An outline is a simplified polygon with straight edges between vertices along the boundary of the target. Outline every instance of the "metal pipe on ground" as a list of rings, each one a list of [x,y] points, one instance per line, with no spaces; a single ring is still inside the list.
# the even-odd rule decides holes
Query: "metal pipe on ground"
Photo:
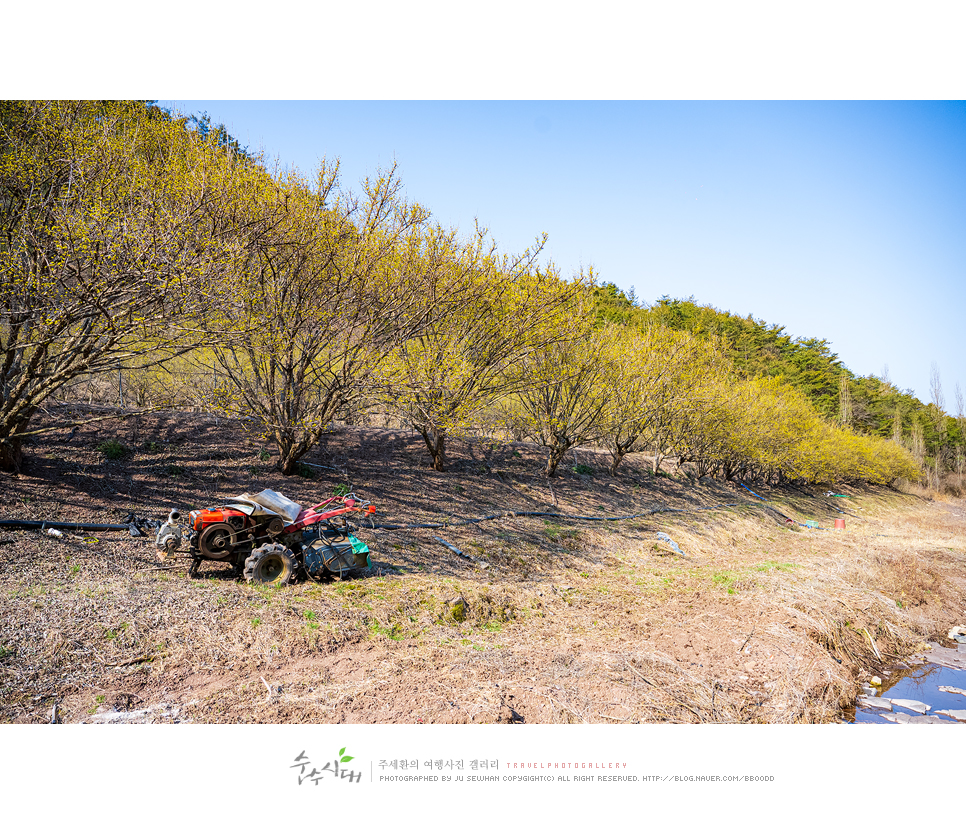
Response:
[[[0,529],[37,529],[44,530],[52,528],[60,530],[81,531],[106,531],[113,530],[130,532],[132,536],[140,536],[144,535],[135,523],[122,524],[77,523],[71,522],[28,520],[0,520]]]

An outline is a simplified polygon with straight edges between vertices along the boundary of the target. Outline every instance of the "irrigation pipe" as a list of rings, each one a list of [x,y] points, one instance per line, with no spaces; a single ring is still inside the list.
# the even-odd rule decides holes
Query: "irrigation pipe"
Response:
[[[775,508],[770,505],[763,497],[753,491],[741,482],[736,482],[742,487],[764,503],[766,507],[781,516],[787,521],[809,529],[829,530],[828,528],[820,527],[813,528],[806,524],[796,521],[785,515]],[[854,518],[862,519],[853,513],[850,513],[832,505],[826,505],[831,507],[840,513],[851,516]],[[805,493],[813,499],[818,497]]]
[[[731,507],[741,506],[746,503],[727,503],[710,507],[685,509],[681,508],[654,508],[645,512],[620,516],[586,516],[567,514],[555,512],[515,511],[506,511],[473,519],[465,519],[436,523],[421,523],[405,525],[385,524],[370,524],[365,526],[371,529],[381,529],[390,531],[412,529],[431,529],[446,528],[463,525],[474,524],[486,521],[504,518],[527,517],[545,517],[568,520],[583,521],[621,521],[645,517],[661,513],[688,513],[723,509]]]
[[[840,508],[833,503],[829,502],[822,502],[828,507],[844,515],[848,515],[854,518],[860,518],[856,514]],[[786,485],[800,492],[807,497],[819,501],[820,497],[808,492],[801,487],[793,483],[789,483]],[[850,496],[828,492],[825,497],[846,498]]]
[[[689,513],[723,509],[731,507],[741,506],[746,503],[727,503],[703,508],[675,508],[657,507],[641,513],[618,516],[588,516],[565,514],[557,512],[519,511],[506,511],[477,518],[428,523],[418,523],[403,525],[367,523],[362,525],[370,529],[379,529],[392,531],[414,529],[435,529],[480,523],[486,521],[504,518],[527,517],[542,517],[578,521],[622,521],[645,517],[662,513]],[[131,522],[124,524],[102,524],[31,520],[0,520],[0,529],[43,529],[51,528],[80,531],[126,530],[134,534],[138,524]]]
[[[742,487],[765,504],[766,508],[776,513],[788,522],[796,524],[802,527],[808,527],[810,526],[792,519],[773,507],[762,497],[740,482],[736,482]],[[824,530],[825,528],[814,528]]]
[[[131,531],[134,536],[132,529],[137,527],[134,523],[118,524],[77,523],[46,520],[0,520],[0,529],[37,529],[44,530],[50,528],[63,530],[86,531],[97,531],[118,530]],[[144,535],[139,533],[136,535]]]
[[[743,506],[747,506],[747,502],[733,502],[698,508],[678,508],[658,507],[639,513],[616,516],[591,516],[539,511],[505,511],[472,519],[463,519],[440,522],[415,523],[403,525],[393,524],[376,524],[371,521],[363,526],[375,530],[396,531],[414,529],[437,529],[468,525],[499,519],[540,517],[574,521],[603,522],[624,521],[667,513],[693,513],[711,511]],[[69,530],[128,530],[133,535],[141,535],[135,523],[119,524],[102,524],[20,520],[0,520],[0,528],[17,529],[40,529],[55,528]],[[767,503],[762,497],[739,482],[742,487],[764,503],[765,507],[790,522],[794,521]],[[800,522],[794,522],[804,527],[808,527]]]

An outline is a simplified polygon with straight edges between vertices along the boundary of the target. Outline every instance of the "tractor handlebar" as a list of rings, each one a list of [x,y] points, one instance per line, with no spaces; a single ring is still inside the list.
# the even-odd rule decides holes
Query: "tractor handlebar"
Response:
[[[340,499],[344,505],[350,510],[354,511],[364,511],[370,514],[375,514],[375,508],[370,501],[361,499],[354,493],[349,493],[343,496],[334,496],[319,503],[312,506],[310,510],[317,511],[321,508],[331,504]]]
[[[341,501],[345,506],[345,512],[341,516],[345,520],[345,513],[353,513],[362,512],[370,516],[377,511],[372,502],[361,499],[354,493],[348,493],[343,496],[332,496],[332,497],[313,505],[309,509],[318,512],[319,508],[325,507],[331,505],[335,501]]]

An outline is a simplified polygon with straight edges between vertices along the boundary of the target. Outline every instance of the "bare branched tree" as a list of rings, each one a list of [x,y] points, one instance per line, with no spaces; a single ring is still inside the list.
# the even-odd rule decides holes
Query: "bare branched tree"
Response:
[[[936,417],[941,419],[944,414],[945,401],[939,368],[934,361],[931,365],[930,378],[930,395],[931,401],[936,409]]]
[[[853,408],[852,399],[849,387],[849,380],[847,372],[843,372],[840,376],[839,391],[839,422],[842,427],[850,427],[853,417]]]
[[[579,315],[580,280],[562,281],[552,267],[540,268],[537,261],[546,238],[517,256],[498,255],[494,244],[487,243],[485,230],[478,228],[474,238],[461,246],[450,240],[448,263],[442,262],[432,288],[434,319],[418,334],[403,342],[386,363],[380,379],[381,403],[410,422],[423,437],[436,470],[445,471],[447,437],[471,433],[482,413],[535,381],[528,372],[535,354],[574,337],[575,320]]]
[[[605,426],[605,412],[613,392],[611,380],[615,373],[616,353],[619,341],[617,331],[598,329],[572,341],[552,344],[527,358],[527,372],[532,382],[518,392],[519,416],[523,429],[549,450],[545,474],[552,478],[567,451],[603,438]]]
[[[611,392],[604,425],[605,442],[611,455],[611,474],[615,476],[624,457],[649,445],[654,453],[654,473],[658,472],[663,454],[673,443],[670,425],[694,405],[700,387],[716,370],[714,349],[688,334],[660,327],[651,327],[644,331],[626,336],[612,365]]]
[[[394,348],[423,329],[437,312],[432,296],[442,234],[429,228],[429,211],[401,200],[401,183],[394,169],[365,184],[361,197],[338,188],[338,167],[322,165],[314,187],[294,174],[268,187],[259,201],[243,190],[235,196],[237,202],[252,206],[252,222],[263,224],[263,232],[252,235],[240,254],[234,275],[222,284],[218,308],[198,323],[214,337],[213,357],[222,370],[215,402],[226,413],[249,419],[260,433],[279,447],[283,473],[295,474],[299,461],[322,437],[338,412],[362,397],[371,374]]]
[[[140,356],[142,364],[157,362],[191,346],[189,335],[174,324],[194,295],[184,290],[187,275],[212,277],[221,262],[214,245],[203,241],[202,214],[210,195],[207,184],[219,156],[205,142],[160,111],[140,103],[94,102],[6,102],[0,102],[0,469],[19,470],[30,419],[44,401],[74,379],[115,369],[120,362]]]

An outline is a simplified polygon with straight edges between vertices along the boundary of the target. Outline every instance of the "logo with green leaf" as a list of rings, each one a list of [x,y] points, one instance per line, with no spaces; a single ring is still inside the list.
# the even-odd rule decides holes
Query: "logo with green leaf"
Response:
[[[339,762],[343,764],[353,760],[354,756],[350,756],[345,754],[346,748],[344,747],[339,750]]]

